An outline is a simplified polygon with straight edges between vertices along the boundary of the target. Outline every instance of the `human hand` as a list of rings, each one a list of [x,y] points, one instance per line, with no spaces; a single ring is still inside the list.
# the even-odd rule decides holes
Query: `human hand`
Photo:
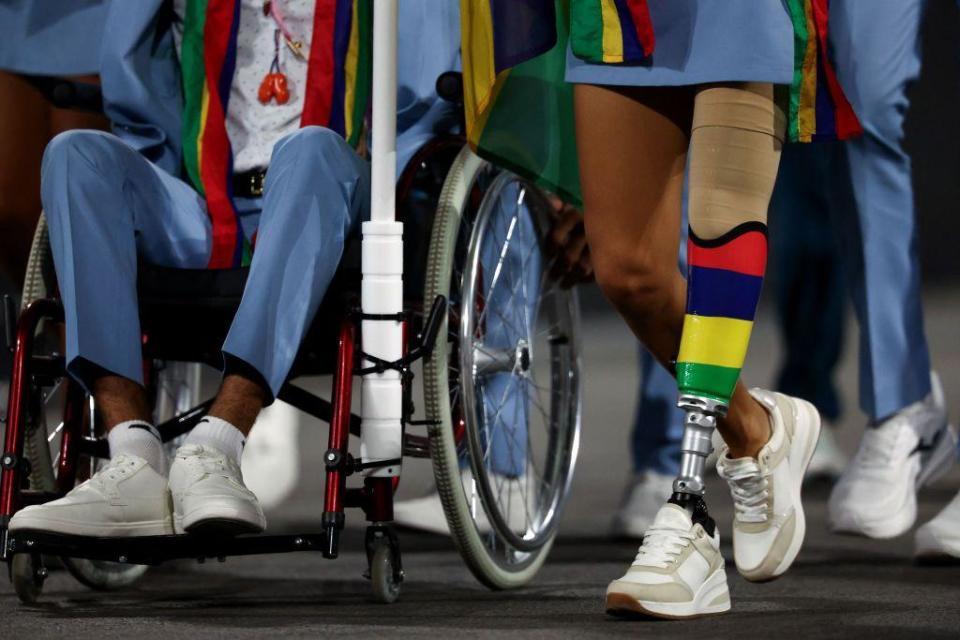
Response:
[[[569,288],[577,284],[592,281],[594,276],[589,247],[586,241],[582,213],[571,205],[565,203],[559,198],[551,194],[547,194],[550,209],[551,227],[548,231],[546,249],[550,262],[549,275],[552,279],[557,280],[562,288]]]

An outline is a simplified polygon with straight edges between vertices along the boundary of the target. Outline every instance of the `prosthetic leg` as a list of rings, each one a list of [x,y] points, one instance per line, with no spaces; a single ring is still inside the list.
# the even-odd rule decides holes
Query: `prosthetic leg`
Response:
[[[682,445],[681,466],[670,501],[684,507],[711,533],[714,526],[703,499],[705,460],[712,450],[712,436],[718,420],[726,415],[745,357],[767,261],[766,213],[776,178],[786,119],[774,103],[771,85],[744,85],[738,88],[724,87],[704,89],[697,95],[690,149],[689,200],[690,234],[688,244],[688,296],[681,343],[676,365],[679,394],[678,406],[686,412]]]

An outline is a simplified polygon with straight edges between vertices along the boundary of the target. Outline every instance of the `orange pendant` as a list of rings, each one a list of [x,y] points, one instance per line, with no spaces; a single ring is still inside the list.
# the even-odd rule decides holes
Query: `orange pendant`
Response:
[[[287,78],[284,73],[268,73],[264,78],[258,90],[258,98],[261,103],[266,104],[275,99],[277,104],[282,105],[288,103],[290,98],[290,93]]]

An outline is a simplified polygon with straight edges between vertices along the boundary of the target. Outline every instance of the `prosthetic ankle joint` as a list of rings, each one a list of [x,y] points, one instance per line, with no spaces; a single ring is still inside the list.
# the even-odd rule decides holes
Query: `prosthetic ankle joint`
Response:
[[[706,460],[712,450],[712,436],[717,424],[717,419],[726,415],[727,405],[716,400],[690,395],[681,395],[678,403],[679,407],[685,410],[684,430],[681,447],[681,455],[680,472],[673,485],[674,492],[699,496],[704,495],[704,482],[703,478]]]

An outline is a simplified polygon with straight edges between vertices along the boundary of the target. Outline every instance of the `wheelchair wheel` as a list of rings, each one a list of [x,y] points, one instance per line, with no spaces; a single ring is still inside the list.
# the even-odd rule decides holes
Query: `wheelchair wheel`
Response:
[[[452,535],[467,564],[478,579],[491,588],[510,588],[526,584],[543,564],[554,539],[572,477],[579,441],[580,413],[579,357],[578,353],[579,315],[576,291],[562,289],[548,277],[544,243],[549,225],[548,204],[540,190],[510,172],[498,170],[465,147],[454,162],[443,188],[430,242],[424,300],[446,296],[450,309],[431,358],[424,363],[424,394],[435,480]]]
[[[35,604],[41,595],[44,583],[47,576],[47,571],[43,566],[39,556],[21,553],[14,556],[10,566],[11,580],[16,594],[21,603],[29,605]]]
[[[65,376],[38,384],[30,405],[24,447],[31,469],[29,480],[31,488],[47,491],[56,490],[56,474],[68,385]],[[196,405],[199,401],[200,364],[184,363],[156,363],[155,369],[156,389],[155,420],[159,423]],[[35,300],[54,296],[56,292],[56,278],[45,217],[41,215],[29,256],[22,300],[23,309]],[[118,589],[132,585],[146,573],[148,567],[64,557],[62,561],[67,570],[82,584],[97,590]],[[52,354],[61,350],[59,332],[42,327],[37,348]],[[87,429],[93,429],[93,398],[87,397],[87,410],[84,422]],[[88,465],[80,470],[87,477],[96,471],[98,461],[91,459]]]

